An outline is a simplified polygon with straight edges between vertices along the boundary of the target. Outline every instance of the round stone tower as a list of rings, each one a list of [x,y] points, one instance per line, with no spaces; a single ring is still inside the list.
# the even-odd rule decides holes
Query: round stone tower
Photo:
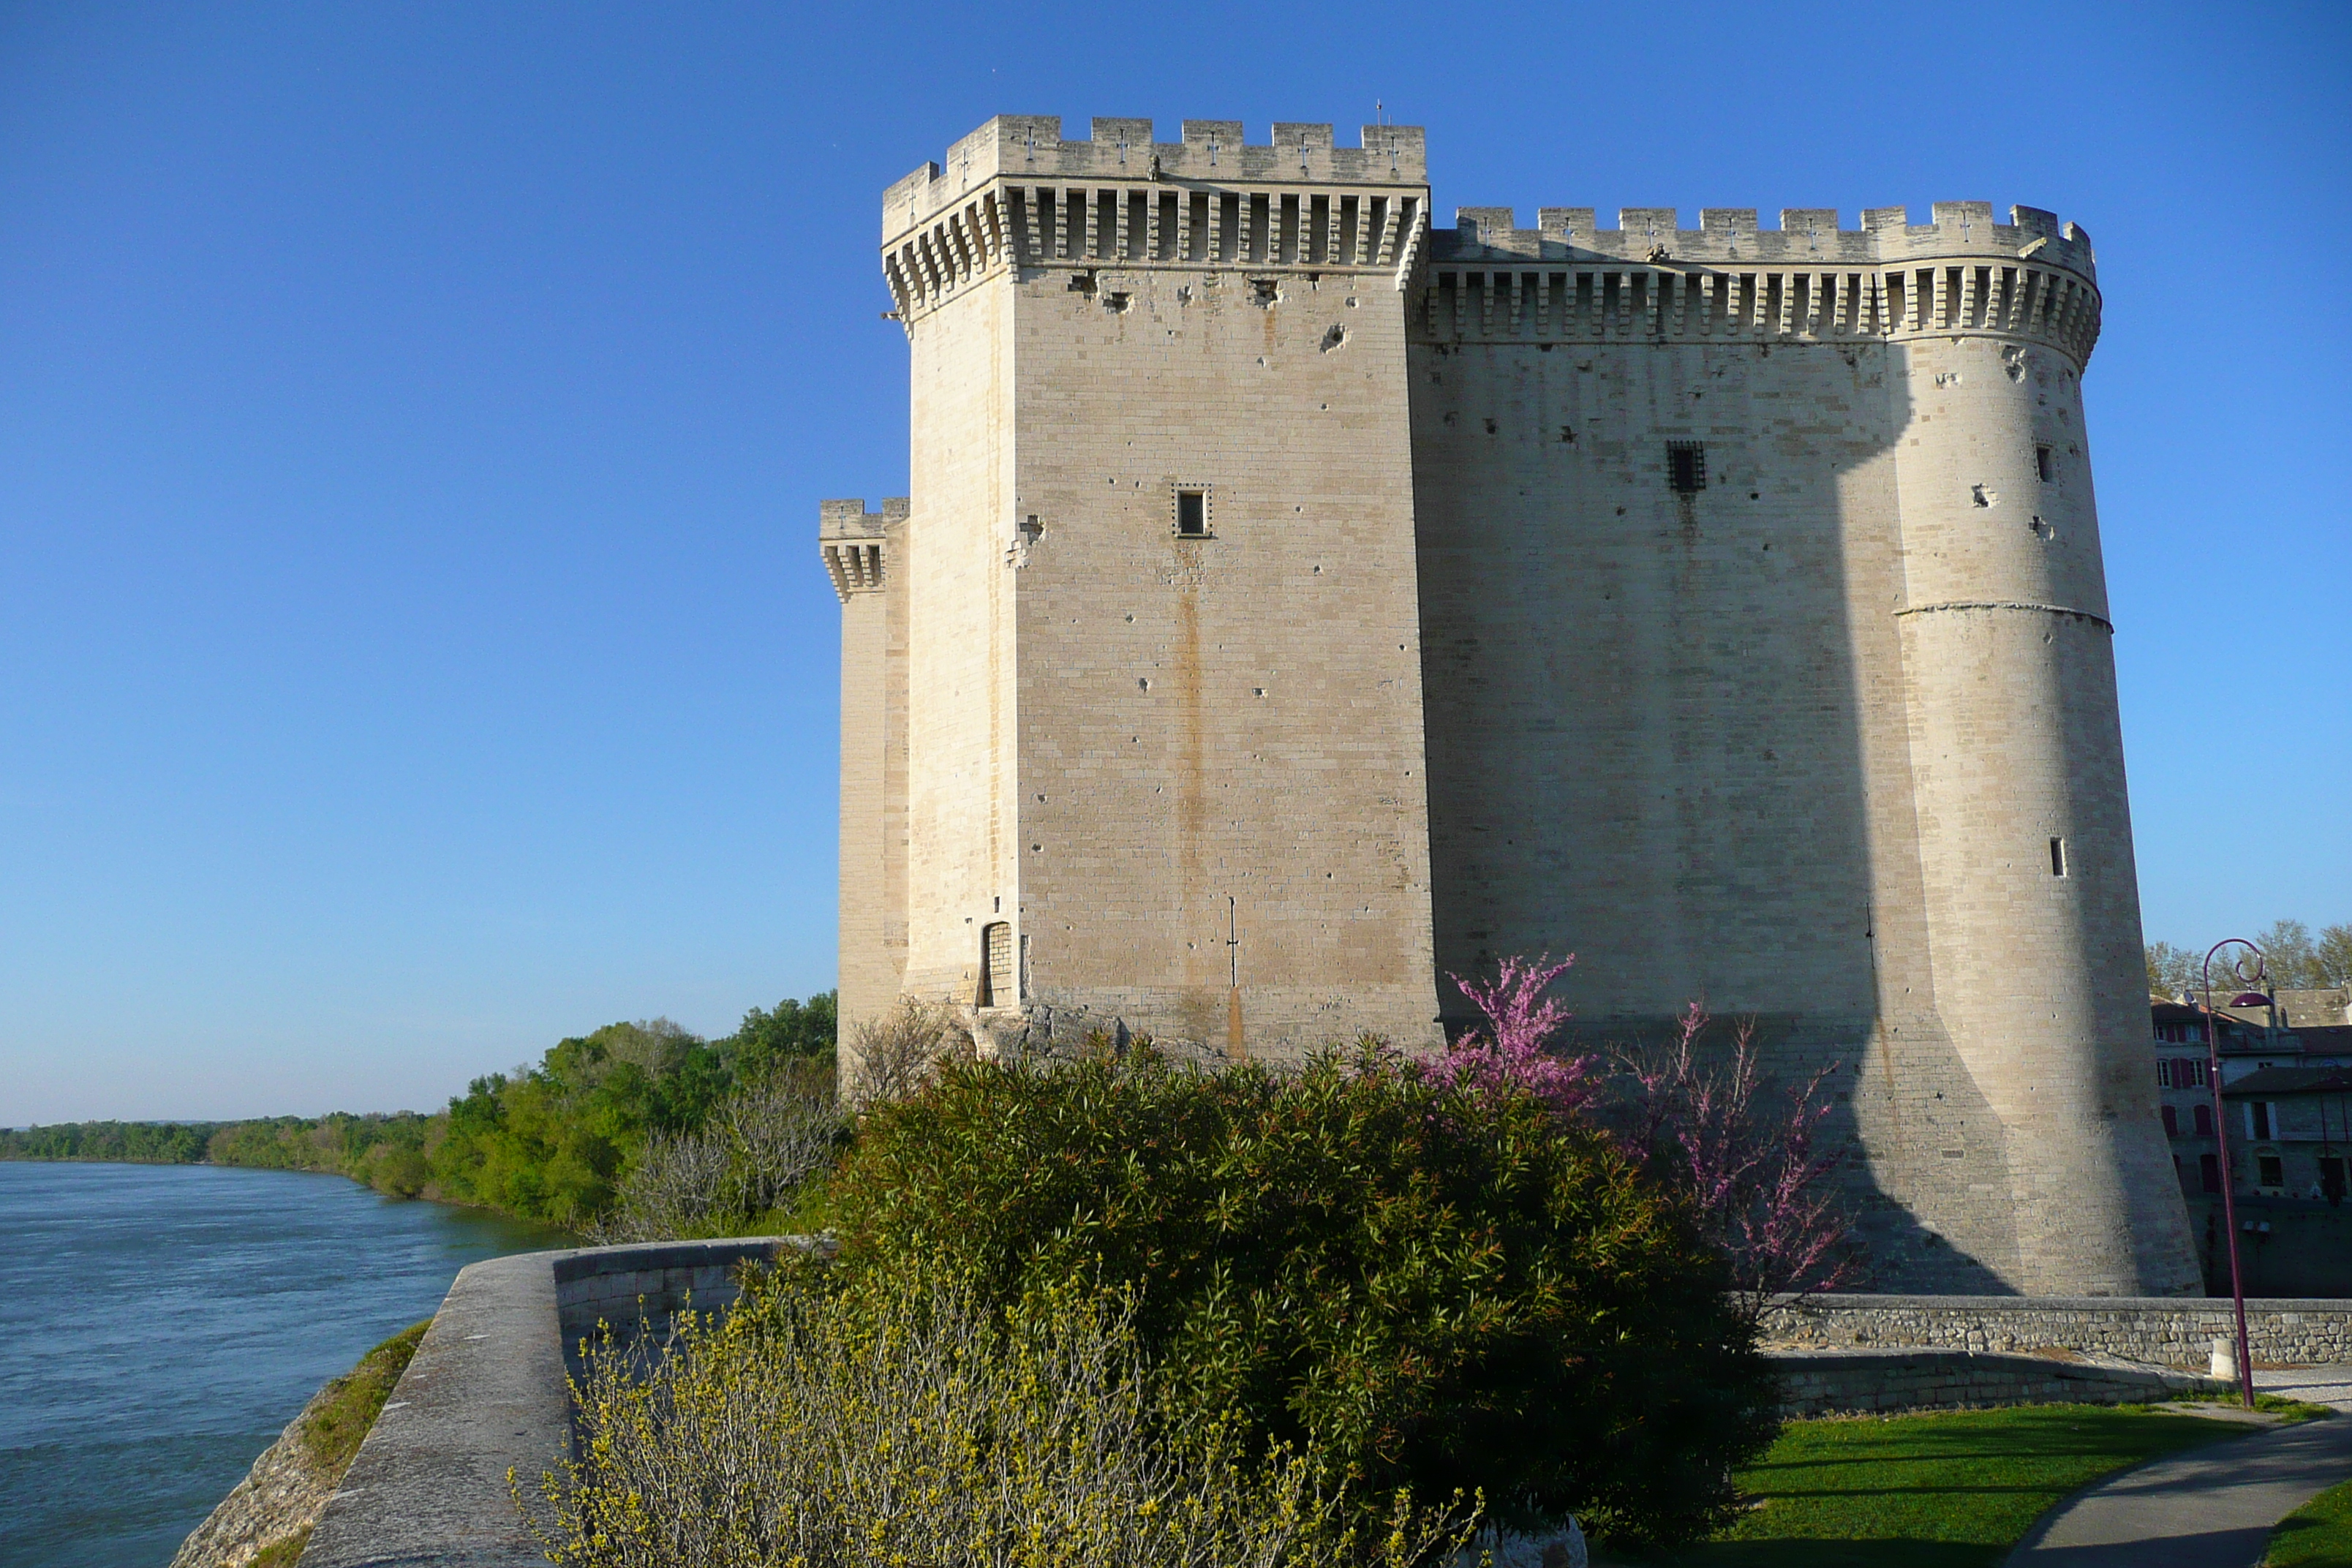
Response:
[[[2007,1208],[2015,1228],[2017,1286],[2029,1293],[2173,1294],[2196,1287],[2195,1256],[2153,1101],[2138,910],[2106,598],[2080,395],[2081,372],[2096,335],[2099,302],[2088,236],[2023,207],[1998,236],[1989,204],[1937,204],[1934,252],[1887,274],[1894,389],[1909,403],[1895,456],[1904,578],[1898,608],[1928,952],[1936,1007],[1961,1059],[2005,1129],[2009,1190],[1973,1196]]]

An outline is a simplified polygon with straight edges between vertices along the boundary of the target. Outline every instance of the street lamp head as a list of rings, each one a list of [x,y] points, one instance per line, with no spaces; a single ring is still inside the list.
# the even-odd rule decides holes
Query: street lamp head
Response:
[[[2252,991],[2239,994],[2228,1005],[2239,1007],[2267,1006],[2271,998],[2263,993]]]

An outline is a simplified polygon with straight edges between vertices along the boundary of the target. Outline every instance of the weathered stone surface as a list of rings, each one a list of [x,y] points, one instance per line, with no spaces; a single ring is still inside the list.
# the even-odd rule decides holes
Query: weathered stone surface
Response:
[[[1767,1347],[1785,1349],[1873,1349],[1938,1347],[1981,1352],[2027,1352],[2054,1347],[2163,1366],[2204,1371],[2215,1339],[2234,1339],[2233,1311],[2228,1300],[1832,1295],[1780,1303],[1767,1310],[1760,1328]],[[2257,1365],[2312,1365],[2352,1362],[2352,1300],[2266,1299],[2247,1301],[2250,1351]]]
[[[510,1469],[527,1490],[569,1450],[572,1436],[567,1354],[603,1321],[625,1338],[644,1329],[660,1332],[677,1310],[724,1308],[737,1297],[740,1265],[772,1258],[779,1248],[825,1246],[810,1237],[769,1237],[572,1249],[517,1255],[472,1265],[460,1272],[388,1403],[320,1519],[299,1568],[520,1568],[544,1561],[509,1491]]]
[[[1529,1534],[1491,1527],[1479,1532],[1467,1550],[1454,1557],[1454,1568],[1588,1568],[1589,1546],[1579,1521],[1571,1516],[1559,1529]]]
[[[569,1406],[552,1260],[562,1254],[520,1254],[470,1265],[459,1273],[411,1363],[325,1510],[301,1559],[301,1568],[382,1568],[395,1563],[421,1568],[517,1568],[542,1559],[507,1491],[509,1467],[529,1478],[554,1462],[569,1447]]]
[[[321,1472],[309,1457],[299,1436],[307,1421],[333,1397],[337,1384],[331,1383],[316,1394],[275,1443],[256,1459],[248,1473],[183,1542],[169,1568],[244,1568],[264,1549],[295,1537],[314,1525],[335,1486],[335,1478]]]
[[[2128,1366],[2054,1356],[1932,1349],[1868,1351],[1851,1349],[1781,1352],[1769,1357],[1783,1387],[1782,1414],[1792,1417],[1988,1407],[2040,1403],[2119,1404],[2150,1403],[2187,1395],[2229,1393],[2234,1385],[2213,1378],[2152,1366]]]

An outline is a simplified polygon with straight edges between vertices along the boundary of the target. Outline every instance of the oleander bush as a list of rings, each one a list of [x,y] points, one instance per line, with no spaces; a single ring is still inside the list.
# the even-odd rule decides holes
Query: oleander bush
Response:
[[[1213,1072],[1173,1066],[1146,1051],[1054,1068],[946,1060],[919,1094],[871,1109],[833,1189],[845,1276],[944,1275],[969,1279],[982,1301],[1013,1301],[1078,1280],[1132,1300],[1131,1329],[1155,1395],[1185,1427],[1229,1426],[1245,1454],[1313,1455],[1327,1485],[1347,1477],[1362,1498],[1405,1492],[1423,1507],[1482,1489],[1505,1522],[1533,1526],[1574,1512],[1621,1536],[1671,1542],[1700,1536],[1736,1510],[1731,1467],[1758,1454],[1775,1430],[1769,1375],[1731,1300],[1725,1262],[1696,1228],[1687,1201],[1651,1183],[1611,1139],[1511,1083],[1416,1065],[1370,1043],[1284,1071],[1247,1065]]]
[[[1129,1303],[1065,1283],[1001,1310],[963,1285],[898,1272],[836,1273],[791,1261],[759,1279],[723,1321],[686,1315],[667,1354],[652,1359],[604,1339],[578,1386],[578,1455],[516,1496],[550,1560],[595,1568],[845,1568],[898,1563],[929,1568],[1401,1568],[1458,1551],[1475,1519],[1467,1510],[1426,1512],[1397,1500],[1371,1530],[1313,1456],[1275,1450],[1252,1463],[1236,1453],[1230,1426],[1171,1426],[1141,1366]]]

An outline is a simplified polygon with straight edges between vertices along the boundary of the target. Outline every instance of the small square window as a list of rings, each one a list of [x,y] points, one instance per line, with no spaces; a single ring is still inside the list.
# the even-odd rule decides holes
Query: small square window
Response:
[[[2284,1186],[2283,1158],[2274,1156],[2258,1156],[2258,1184],[2264,1187],[2275,1188]]]
[[[1208,535],[1208,496],[1205,488],[1179,488],[1175,493],[1175,531],[1181,537],[1204,537]]]
[[[1703,445],[1696,442],[1668,442],[1667,455],[1670,487],[1676,494],[1694,494],[1706,489],[1706,474]]]

